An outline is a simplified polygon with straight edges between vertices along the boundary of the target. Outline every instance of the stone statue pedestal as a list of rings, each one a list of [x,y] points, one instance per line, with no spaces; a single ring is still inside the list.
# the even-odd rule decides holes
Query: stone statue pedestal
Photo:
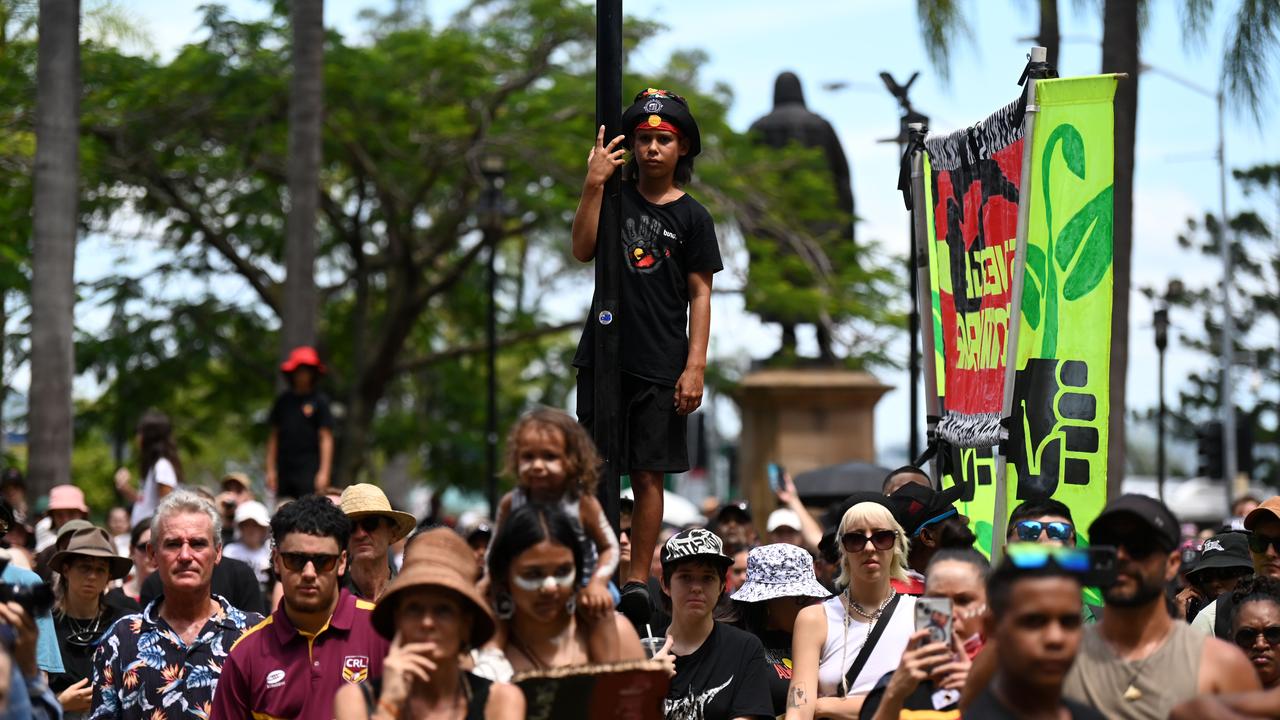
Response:
[[[767,463],[781,463],[792,476],[812,469],[855,460],[875,462],[874,408],[879,399],[892,388],[868,373],[837,368],[797,368],[793,369],[763,369],[752,372],[744,378],[734,396],[742,411],[742,430],[739,445],[739,470],[740,490],[750,503],[762,537],[768,512],[777,505],[767,480]]]

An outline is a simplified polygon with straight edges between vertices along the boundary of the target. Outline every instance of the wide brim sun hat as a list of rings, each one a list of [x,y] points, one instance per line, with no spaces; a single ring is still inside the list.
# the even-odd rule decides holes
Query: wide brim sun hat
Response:
[[[347,487],[342,493],[339,503],[340,508],[352,521],[371,515],[383,516],[392,521],[395,526],[392,542],[396,542],[410,534],[417,527],[417,518],[412,514],[393,509],[383,491],[375,485],[364,483],[358,483]]]
[[[114,544],[105,530],[93,526],[74,531],[68,541],[65,549],[55,553],[49,562],[49,567],[56,572],[64,573],[66,565],[77,556],[108,559],[110,577],[113,581],[127,576],[133,566],[133,561],[118,554]]]
[[[445,526],[423,532],[409,544],[401,571],[390,583],[372,612],[371,621],[376,631],[388,640],[395,636],[396,626],[394,613],[400,597],[408,591],[423,587],[435,587],[452,591],[473,607],[470,647],[479,648],[493,636],[497,624],[492,611],[476,586],[478,572],[473,551],[455,531]]]
[[[828,598],[833,594],[817,581],[813,566],[813,560],[809,552],[798,546],[785,543],[776,543],[751,549],[748,554],[746,580],[730,597],[734,600],[744,602],[761,602],[777,598],[794,597]]]

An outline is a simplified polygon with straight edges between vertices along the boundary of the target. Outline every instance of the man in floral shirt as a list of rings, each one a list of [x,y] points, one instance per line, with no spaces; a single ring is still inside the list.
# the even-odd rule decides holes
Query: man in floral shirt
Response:
[[[212,571],[221,558],[221,520],[212,505],[194,493],[178,489],[162,501],[152,522],[150,552],[163,586],[163,593],[140,613],[123,617],[107,632],[94,656],[92,720],[173,720],[208,717],[224,659],[239,636],[263,618],[256,613],[246,613],[230,605],[224,598],[211,594]]]

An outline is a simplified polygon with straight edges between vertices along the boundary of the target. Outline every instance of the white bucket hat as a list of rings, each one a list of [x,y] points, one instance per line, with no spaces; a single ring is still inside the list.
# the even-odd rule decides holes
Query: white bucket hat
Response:
[[[734,600],[745,602],[757,602],[786,597],[804,597],[827,598],[833,594],[817,581],[813,565],[813,558],[804,548],[786,543],[775,543],[754,548],[749,551],[747,565],[746,581],[730,596]]]

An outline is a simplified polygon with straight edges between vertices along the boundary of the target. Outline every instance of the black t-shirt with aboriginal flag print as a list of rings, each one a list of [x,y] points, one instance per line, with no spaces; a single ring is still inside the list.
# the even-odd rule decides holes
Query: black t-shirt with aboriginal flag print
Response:
[[[671,202],[659,205],[648,202],[631,182],[622,182],[621,215],[624,270],[622,276],[621,306],[618,314],[622,370],[645,380],[666,386],[674,386],[686,364],[688,349],[689,274],[700,272],[716,273],[723,268],[713,221],[709,212],[691,196],[686,194]],[[591,367],[594,349],[594,332],[598,320],[593,312],[588,318],[573,363],[577,367]]]

